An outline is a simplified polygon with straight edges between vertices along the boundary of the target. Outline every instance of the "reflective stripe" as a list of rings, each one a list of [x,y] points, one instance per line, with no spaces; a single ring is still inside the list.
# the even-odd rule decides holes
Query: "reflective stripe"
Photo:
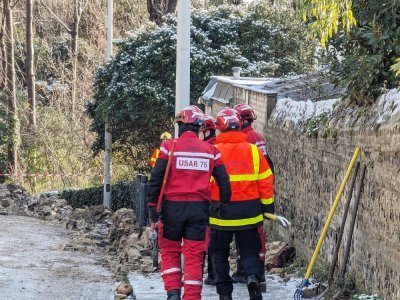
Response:
[[[184,280],[184,284],[195,285],[202,285],[202,281],[190,280]]]
[[[161,146],[159,150],[166,154],[167,156],[168,154],[168,152],[166,148],[162,147]]]
[[[214,160],[214,155],[206,153],[187,152],[174,152],[174,156],[181,156],[198,157],[202,157],[213,158]]]
[[[251,144],[252,155],[254,168],[254,175],[255,173],[258,177],[259,171],[260,161],[258,149],[256,145]]]
[[[260,174],[259,173],[258,180],[261,180],[267,178],[273,174],[271,169],[269,168],[268,170]]]
[[[221,155],[219,152],[214,158],[214,160],[216,160],[220,158],[221,156]]]
[[[262,204],[264,205],[268,205],[274,203],[274,197],[270,198],[267,199],[263,198],[260,199]]]
[[[259,215],[255,217],[243,219],[225,220],[210,217],[209,222],[210,220],[210,224],[215,225],[227,227],[245,226],[248,225],[256,224],[263,221],[263,217],[261,213],[260,215]]]
[[[175,267],[168,269],[163,271],[161,274],[164,275],[172,273],[181,272],[181,268]]]
[[[229,175],[230,181],[230,182],[247,181],[254,181],[258,180],[258,174],[245,174],[241,175]]]
[[[260,142],[256,142],[255,145],[257,146],[262,145],[266,145],[266,142],[264,141],[258,141]]]

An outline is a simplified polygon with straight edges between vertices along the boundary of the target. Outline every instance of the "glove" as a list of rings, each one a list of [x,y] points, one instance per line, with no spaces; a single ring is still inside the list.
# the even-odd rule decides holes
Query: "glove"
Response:
[[[227,203],[219,201],[218,202],[216,206],[216,209],[217,215],[220,219],[221,217],[221,213],[227,205]]]
[[[157,223],[159,219],[159,215],[156,211],[156,207],[154,206],[149,206],[148,210],[149,214],[149,217],[152,223]]]
[[[279,221],[281,226],[286,227],[291,225],[291,224],[285,217],[269,213],[264,213],[264,216],[268,219],[275,221]]]

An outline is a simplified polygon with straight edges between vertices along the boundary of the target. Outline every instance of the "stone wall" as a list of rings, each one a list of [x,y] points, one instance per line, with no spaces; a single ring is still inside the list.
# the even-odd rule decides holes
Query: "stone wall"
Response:
[[[338,190],[356,146],[360,146],[362,151],[358,161],[367,164],[367,171],[353,236],[352,250],[350,256],[350,270],[355,276],[357,289],[372,293],[377,293],[385,299],[400,299],[400,114],[382,116],[381,107],[377,104],[369,109],[360,109],[339,105],[327,123],[311,138],[304,134],[309,123],[305,122],[298,126],[273,118],[266,120],[257,120],[259,126],[263,125],[269,153],[275,165],[276,175],[276,200],[278,213],[286,216],[293,222],[290,230],[277,229],[282,238],[290,240],[309,260],[316,245],[331,206]],[[342,218],[344,203],[348,192],[347,187],[333,219],[319,256],[322,261],[330,263],[333,252],[334,244]],[[348,220],[342,245],[347,243]],[[339,253],[340,264],[343,251]]]

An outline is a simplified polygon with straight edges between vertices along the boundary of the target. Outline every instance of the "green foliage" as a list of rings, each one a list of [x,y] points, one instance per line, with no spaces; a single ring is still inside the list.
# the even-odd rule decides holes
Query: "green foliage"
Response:
[[[318,132],[321,128],[324,124],[325,125],[328,120],[328,114],[325,112],[317,116],[315,116],[307,120],[305,125],[304,127],[305,133],[308,138],[317,138],[318,136]],[[327,134],[327,132],[323,132],[323,136]]]
[[[302,9],[303,19],[305,22],[307,18],[311,18],[312,22],[310,26],[311,32],[314,37],[319,37],[321,44],[325,47],[327,42],[333,35],[337,33],[340,23],[342,27],[348,31],[357,24],[356,20],[353,15],[352,6],[353,0],[299,0]]]
[[[353,29],[349,34],[341,33],[333,39],[329,48],[329,52],[333,61],[332,71],[336,79],[337,84],[346,88],[349,98],[355,103],[361,105],[366,105],[375,101],[378,96],[389,89],[394,88],[398,86],[398,80],[395,76],[395,72],[398,67],[396,59],[400,56],[400,2],[395,0],[373,1],[366,2],[361,0],[355,0],[353,3],[353,11],[355,16],[358,21],[358,27]]]
[[[60,197],[64,199],[74,208],[79,208],[84,206],[88,206],[103,205],[103,186],[99,186],[90,188],[77,190],[70,189],[62,191]],[[123,181],[125,182],[120,182],[112,186],[112,209],[115,211],[121,208],[134,208],[134,196],[136,191],[136,187],[133,182]]]
[[[113,151],[121,153],[123,157],[127,158],[137,171],[146,171],[147,162],[153,148],[158,146],[160,132],[173,129],[176,57],[176,17],[169,15],[165,19],[162,27],[149,26],[137,32],[129,39],[119,45],[119,51],[113,59],[98,70],[94,84],[94,99],[87,107],[88,114],[93,120],[92,129],[99,134],[94,147],[95,152],[104,148],[104,124],[107,118],[112,127],[113,143]],[[313,68],[314,44],[307,40],[301,24],[288,21],[291,12],[278,10],[270,5],[268,1],[245,8],[241,7],[223,6],[206,11],[194,11],[192,15],[191,38],[191,102],[195,103],[207,84],[211,75],[230,75],[232,66],[241,66],[244,74],[250,76],[270,76],[302,73]]]

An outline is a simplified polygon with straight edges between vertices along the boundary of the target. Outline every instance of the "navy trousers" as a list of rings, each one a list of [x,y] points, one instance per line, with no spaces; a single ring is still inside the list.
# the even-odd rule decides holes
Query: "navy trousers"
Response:
[[[233,283],[229,273],[230,267],[228,259],[230,251],[230,245],[234,235],[236,236],[237,246],[239,248],[241,261],[244,270],[245,276],[254,275],[260,280],[262,279],[263,268],[260,262],[259,254],[262,248],[261,239],[257,228],[253,228],[249,229],[231,231],[216,229],[211,229],[211,240],[210,247],[212,251],[211,256],[216,283],[217,293],[220,295],[231,295],[233,291]]]

